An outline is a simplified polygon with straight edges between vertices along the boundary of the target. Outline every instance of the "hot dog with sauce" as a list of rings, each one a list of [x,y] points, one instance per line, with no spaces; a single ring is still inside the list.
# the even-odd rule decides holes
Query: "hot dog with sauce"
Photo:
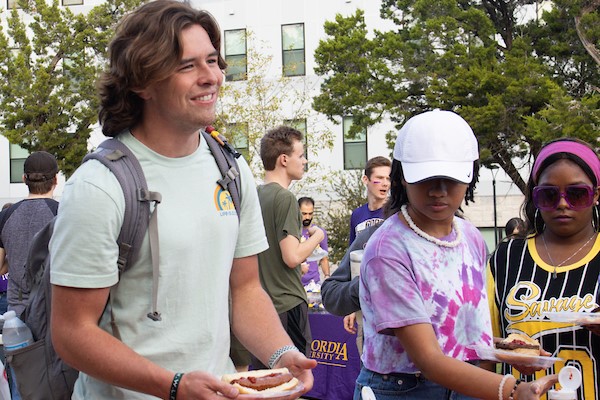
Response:
[[[223,375],[221,379],[225,382],[229,383],[236,387],[243,394],[252,394],[270,392],[282,392],[291,390],[298,385],[299,381],[291,374],[287,368],[280,368],[278,369],[271,369],[257,370]]]

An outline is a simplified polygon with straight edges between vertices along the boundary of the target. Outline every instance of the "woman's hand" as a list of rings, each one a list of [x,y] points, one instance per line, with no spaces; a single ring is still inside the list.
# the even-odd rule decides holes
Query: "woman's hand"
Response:
[[[547,391],[551,389],[556,382],[558,382],[558,377],[555,373],[554,375],[548,375],[532,382],[522,383],[518,385],[516,391],[515,395],[515,399],[522,400],[536,400],[543,396]]]
[[[357,332],[356,319],[356,313],[352,313],[344,317],[343,321],[344,325],[344,329],[348,332],[352,334],[356,334]]]
[[[518,364],[510,363],[510,364],[514,369],[518,370],[521,374],[526,375],[531,375],[538,371],[545,369],[542,367],[538,367],[522,365]],[[540,349],[540,355],[548,357],[552,355],[552,354],[542,349]]]
[[[582,325],[582,327],[588,330],[594,334],[600,336],[600,324],[590,324],[588,325]],[[590,312],[596,313],[600,311],[600,307],[598,307],[593,310]]]

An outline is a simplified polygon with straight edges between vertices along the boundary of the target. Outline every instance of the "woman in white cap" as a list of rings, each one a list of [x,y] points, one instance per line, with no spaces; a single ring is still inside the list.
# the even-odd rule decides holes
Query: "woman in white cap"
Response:
[[[472,200],[478,172],[478,146],[476,138],[466,121],[453,112],[436,110],[417,115],[408,120],[399,132],[395,146],[391,177],[391,195],[387,205],[387,219],[369,240],[364,251],[360,277],[360,300],[364,317],[364,342],[363,365],[357,381],[354,399],[360,400],[363,387],[371,387],[378,400],[405,399],[537,399],[547,391],[557,379],[553,375],[534,382],[522,383],[510,375],[502,376],[476,366],[480,360],[472,346],[491,346],[493,341],[488,301],[485,290],[486,245],[479,231],[466,220],[455,217],[463,200]]]

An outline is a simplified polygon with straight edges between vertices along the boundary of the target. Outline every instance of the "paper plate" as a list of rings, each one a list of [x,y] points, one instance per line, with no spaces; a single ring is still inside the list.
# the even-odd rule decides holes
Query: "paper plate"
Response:
[[[560,322],[571,323],[581,325],[587,325],[600,324],[600,313],[582,312],[576,312],[565,311],[561,312],[544,312],[543,316],[547,317],[550,321],[556,322]]]
[[[271,400],[296,399],[300,397],[303,391],[304,387],[303,383],[301,381],[291,390],[280,392],[270,392],[251,394],[241,394],[235,399],[252,400],[269,399]]]
[[[546,369],[552,366],[557,361],[562,360],[562,358],[542,356],[536,356],[517,353],[505,350],[498,349],[488,346],[473,346],[472,348],[482,360],[488,360],[501,362],[516,365],[528,366]]]
[[[307,261],[311,262],[314,261],[318,261],[327,256],[328,252],[324,250],[319,246],[318,245],[315,249],[307,259]]]

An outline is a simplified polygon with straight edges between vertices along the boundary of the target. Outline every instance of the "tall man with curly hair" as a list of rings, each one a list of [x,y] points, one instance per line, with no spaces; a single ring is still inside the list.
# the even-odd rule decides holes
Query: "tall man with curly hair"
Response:
[[[200,131],[215,121],[215,108],[226,65],[220,54],[220,29],[210,14],[173,0],[157,0],[143,5],[121,20],[109,49],[109,68],[100,80],[100,120],[104,134],[121,141],[130,148],[140,162],[150,190],[162,193],[158,222],[160,251],[158,274],[154,275],[147,233],[135,262],[119,276],[117,239],[122,222],[125,204],[122,191],[114,175],[99,162],[92,160],[81,166],[66,184],[51,245],[53,297],[52,334],[56,350],[68,364],[81,371],[75,386],[74,399],[230,399],[238,396],[238,390],[218,377],[236,371],[229,355],[230,310],[232,331],[244,346],[270,367],[286,367],[303,382],[305,392],[314,384],[311,369],[317,364],[292,348],[292,342],[282,327],[272,303],[259,282],[257,257],[267,246],[254,180],[246,163],[240,159],[241,199],[239,219],[234,207],[223,209],[220,171]],[[114,337],[111,318],[119,329],[121,341]],[[157,290],[157,304],[153,304],[153,290]]]

